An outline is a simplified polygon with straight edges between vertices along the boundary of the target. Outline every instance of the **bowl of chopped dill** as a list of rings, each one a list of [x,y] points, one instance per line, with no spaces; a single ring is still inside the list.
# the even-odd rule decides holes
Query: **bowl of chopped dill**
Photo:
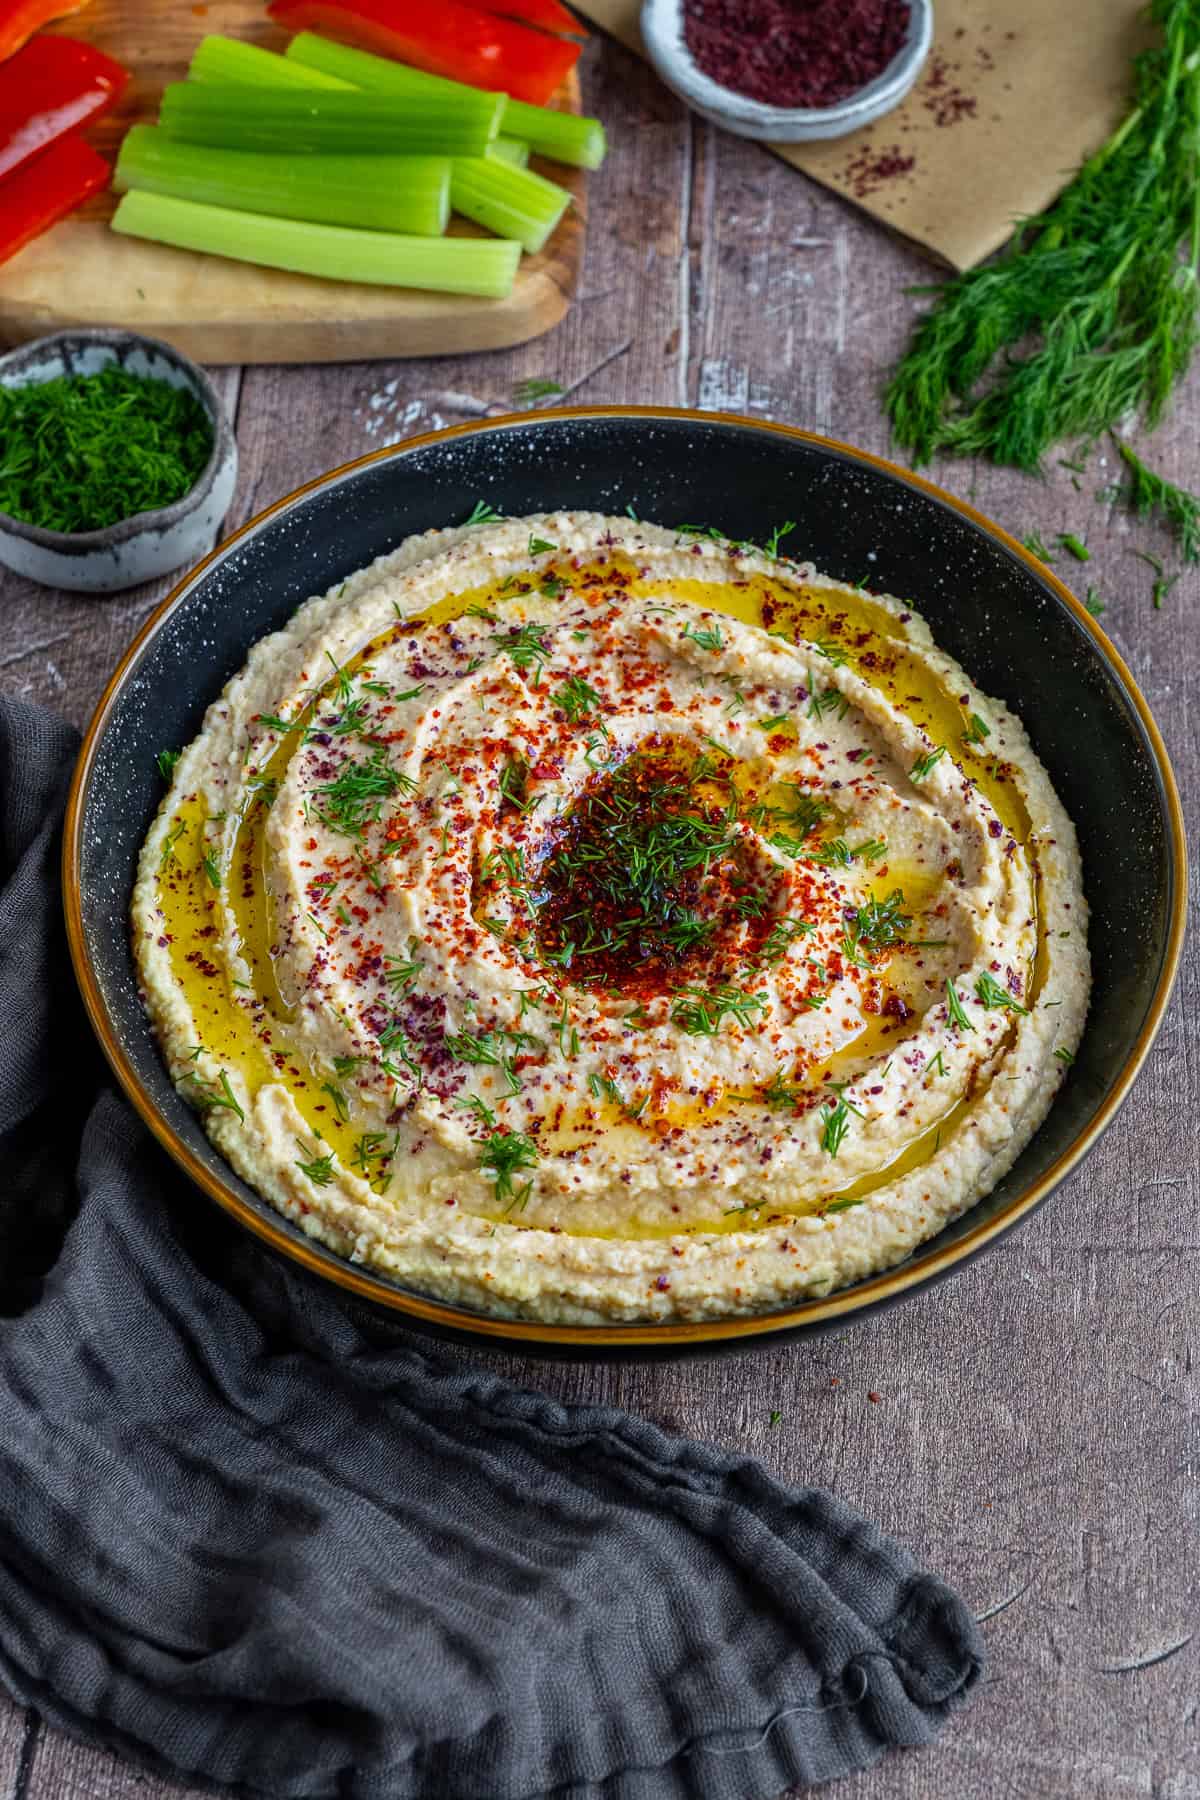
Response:
[[[238,470],[235,440],[217,394],[204,371],[165,342],[117,330],[66,331],[34,341],[0,358],[0,562],[37,583],[74,591],[111,594],[193,562],[209,547],[229,506]]]

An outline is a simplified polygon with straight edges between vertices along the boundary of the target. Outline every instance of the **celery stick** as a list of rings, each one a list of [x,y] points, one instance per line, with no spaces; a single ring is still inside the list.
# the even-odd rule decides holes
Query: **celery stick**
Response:
[[[464,99],[451,105],[440,95],[413,96],[400,108],[391,97],[373,93],[341,92],[185,82],[170,84],[163,93],[159,125],[172,138],[224,148],[292,153],[441,154],[483,157],[496,132],[504,97],[464,88]]]
[[[527,142],[535,154],[591,170],[599,168],[604,161],[607,147],[604,127],[600,120],[537,106],[507,98],[500,128],[505,134]]]
[[[450,159],[355,155],[308,157],[222,149],[177,142],[151,126],[134,125],[123,140],[112,183],[117,192],[136,189],[234,208],[240,211],[425,236],[443,234],[449,214]]]
[[[460,84],[357,49],[336,43],[309,32],[300,32],[288,45],[284,59],[336,76],[366,90],[412,100],[420,94],[439,94],[449,103],[457,95],[477,91]],[[598,168],[604,159],[607,144],[601,121],[506,99],[500,131],[528,143],[535,153],[590,169]]]
[[[489,147],[487,155],[496,160],[502,161],[521,169],[527,168],[531,152],[529,146],[515,139],[502,136],[496,139]]]
[[[451,205],[455,210],[502,237],[517,239],[531,254],[540,251],[562,216],[571,197],[567,191],[531,171],[520,169],[492,158],[455,158],[451,162]]]
[[[187,249],[332,279],[503,298],[511,292],[521,254],[519,243],[498,239],[413,237],[270,217],[133,189],[120,200],[111,225],[118,232]]]
[[[188,74],[192,80],[253,86],[315,87],[348,90],[353,84],[328,74],[248,43],[218,35],[209,35],[202,40],[193,55]]]

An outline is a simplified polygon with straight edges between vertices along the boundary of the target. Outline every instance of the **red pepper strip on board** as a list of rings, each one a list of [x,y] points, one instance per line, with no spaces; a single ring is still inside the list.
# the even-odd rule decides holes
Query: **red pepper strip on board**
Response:
[[[5,176],[63,135],[93,119],[113,104],[128,81],[128,72],[115,61],[87,44],[63,36],[38,36],[0,67],[0,177]]]
[[[570,35],[585,39],[588,35],[587,27],[556,0],[474,0],[484,11],[509,17],[552,33]]]
[[[43,153],[0,181],[0,263],[5,261],[108,183],[110,167],[80,136],[68,135],[51,144]]]
[[[290,31],[308,30],[478,88],[505,93],[535,105],[545,105],[578,59],[581,46],[496,16],[456,0],[324,0],[272,0],[267,9],[269,16]]]
[[[90,0],[0,0],[0,63],[14,54],[42,26],[49,22],[78,12]]]

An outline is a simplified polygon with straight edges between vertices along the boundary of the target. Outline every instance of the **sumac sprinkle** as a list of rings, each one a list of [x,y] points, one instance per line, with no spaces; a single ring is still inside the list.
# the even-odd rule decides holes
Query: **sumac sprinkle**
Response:
[[[880,75],[903,46],[910,10],[907,0],[684,0],[684,32],[686,45],[699,68],[719,84],[761,102],[776,106],[821,108],[837,104]]]

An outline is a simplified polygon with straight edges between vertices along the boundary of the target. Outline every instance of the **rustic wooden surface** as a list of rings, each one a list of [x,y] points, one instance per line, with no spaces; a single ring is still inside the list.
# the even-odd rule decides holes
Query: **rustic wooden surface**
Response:
[[[114,235],[105,228],[119,197],[108,187],[0,269],[0,344],[9,345],[79,324],[127,328],[166,339],[197,360],[265,363],[342,361],[374,356],[411,357],[442,351],[492,350],[524,343],[560,322],[575,291],[583,247],[587,177],[582,172],[534,158],[532,167],[570,190],[575,200],[541,252],[523,257],[511,293],[501,300],[329,281]],[[164,85],[182,79],[201,36],[213,34],[235,37],[281,53],[290,35],[268,18],[260,0],[202,0],[197,6],[155,7],[152,27],[145,0],[90,0],[88,6],[50,29],[97,45],[131,72],[120,101],[87,135],[111,163],[130,125],[155,121]],[[578,111],[578,83],[572,73],[558,103]],[[458,217],[450,225],[452,235],[487,235]]]
[[[932,1750],[901,1755],[824,1790],[832,1800],[1059,1800],[1200,1800],[1200,1564],[1196,1467],[1200,1452],[1200,1368],[1194,1366],[1200,1267],[1198,1143],[1197,958],[1192,952],[1156,1053],[1125,1113],[1080,1172],[1006,1245],[934,1291],[831,1337],[735,1360],[655,1366],[542,1363],[494,1353],[476,1359],[565,1398],[619,1403],[663,1424],[757,1456],[785,1478],[837,1490],[958,1584],[986,1623],[988,1682]],[[692,122],[634,58],[611,44],[592,43],[585,64],[585,99],[610,122],[615,153],[592,187],[592,226],[580,296],[562,327],[524,351],[453,361],[221,372],[222,391],[237,417],[242,473],[230,526],[342,458],[506,401],[517,379],[553,376],[578,398],[743,409],[887,449],[876,391],[917,306],[904,289],[927,273],[912,254],[764,153]],[[1043,485],[1007,473],[956,465],[934,473],[1017,531],[1074,529],[1089,540],[1093,562],[1066,571],[1099,587],[1107,624],[1164,726],[1194,823],[1200,775],[1200,652],[1195,625],[1200,573],[1186,574],[1159,614],[1150,606],[1150,571],[1130,553],[1170,547],[1096,502],[1094,471],[1076,492],[1065,470]],[[127,639],[166,584],[100,602],[45,592],[10,577],[1,583],[0,680],[83,722]],[[0,1800],[199,1800],[199,1791],[158,1780],[75,1744],[0,1701]],[[1196,486],[1200,375],[1156,440],[1156,460]]]

